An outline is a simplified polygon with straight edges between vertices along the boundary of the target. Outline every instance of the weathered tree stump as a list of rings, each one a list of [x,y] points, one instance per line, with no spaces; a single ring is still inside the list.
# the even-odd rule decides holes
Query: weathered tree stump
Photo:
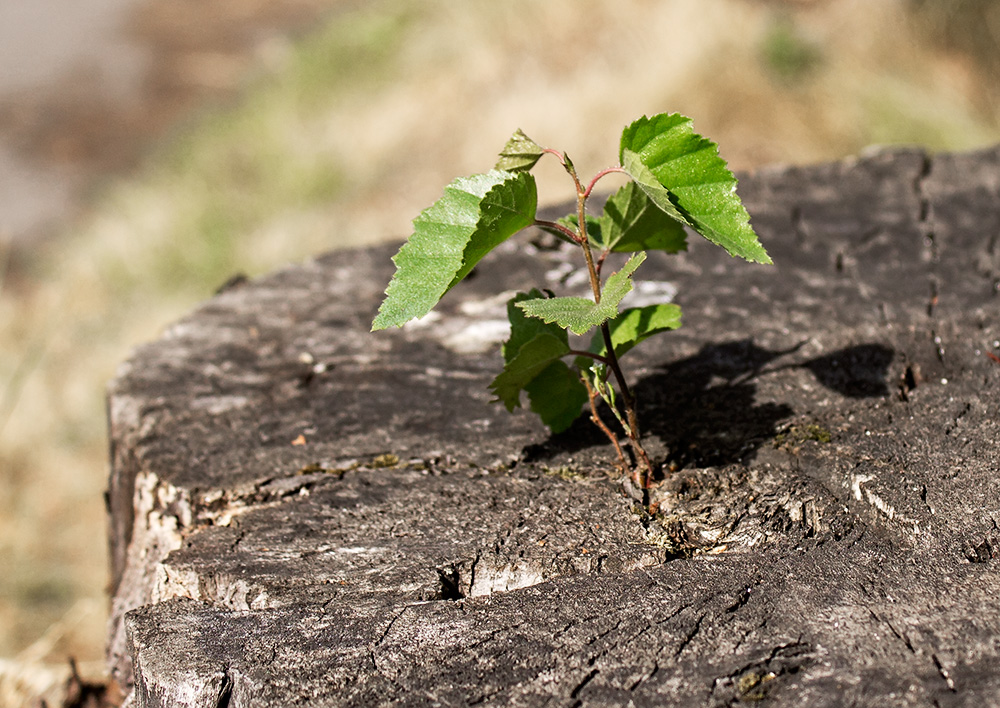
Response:
[[[397,331],[369,335],[370,322],[392,270],[393,246],[330,254],[220,294],[125,363],[109,389],[113,468],[109,496],[114,597],[109,662],[142,706],[359,705],[727,705],[761,699],[794,706],[970,705],[996,702],[1000,690],[1000,363],[989,356],[1000,344],[1000,148],[961,156],[895,151],[817,167],[767,169],[741,179],[740,191],[776,267],[751,266],[699,241],[681,256],[651,257],[640,273],[639,296],[673,294],[684,309],[684,328],[644,343],[626,359],[653,452],[679,468],[653,496],[659,511],[651,517],[607,478],[614,455],[587,419],[553,437],[533,417],[490,404],[486,386],[498,370],[505,300],[511,291],[543,284],[559,291],[567,253],[521,237],[488,258],[473,278],[449,294],[434,316]]]

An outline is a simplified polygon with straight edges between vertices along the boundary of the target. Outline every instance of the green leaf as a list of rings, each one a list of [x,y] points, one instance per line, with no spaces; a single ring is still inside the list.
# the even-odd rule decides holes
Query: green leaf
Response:
[[[579,297],[563,297],[547,299],[535,299],[522,301],[517,304],[527,316],[538,318],[548,323],[555,323],[570,330],[575,334],[580,335],[618,315],[618,305],[624,297],[632,288],[631,276],[646,257],[645,252],[639,252],[631,257],[621,270],[609,276],[601,292],[601,301],[598,305],[593,300]]]
[[[528,137],[521,129],[517,129],[500,153],[500,157],[494,169],[512,172],[530,171],[544,154],[544,149]]]
[[[565,340],[565,333],[562,337],[554,336],[547,332],[541,332],[521,346],[514,357],[505,366],[503,372],[494,379],[489,388],[506,407],[510,411],[520,405],[520,393],[529,383],[552,363],[569,353],[570,349]]]
[[[638,154],[625,149],[622,154],[622,166],[640,188],[658,208],[680,223],[694,227],[692,221],[675,205],[676,197],[669,192],[659,181],[655,174],[643,164]]]
[[[506,181],[496,186],[486,193],[479,206],[480,218],[464,252],[462,266],[449,285],[449,289],[465,278],[485,255],[522,229],[534,224],[537,202],[537,193],[534,178],[530,175],[525,173],[514,175],[510,173],[500,173],[508,175]]]
[[[686,236],[683,225],[659,208],[635,182],[629,182],[620,188],[606,203],[600,220],[596,238],[590,239],[602,249],[619,252],[632,252],[644,250],[661,250],[672,254],[687,249]]]
[[[520,302],[527,300],[544,298],[544,294],[537,289],[533,289],[527,293],[519,293],[508,301],[507,308],[508,318],[511,325],[511,335],[501,348],[505,362],[510,362],[518,353],[523,346],[540,334],[546,333],[557,338],[566,343],[568,349],[568,339],[566,331],[556,324],[546,323],[539,319],[527,317],[520,308],[515,305]]]
[[[488,173],[455,180],[447,187],[441,199],[425,210],[413,221],[414,233],[393,258],[397,268],[372,326],[373,331],[403,324],[412,319],[426,315],[447,291],[465,277],[487,253],[518,231],[532,224],[537,206],[537,194],[534,178],[528,173],[515,174],[495,170]]]
[[[625,128],[621,138],[620,157],[622,166],[656,205],[676,219],[692,227],[709,240],[723,247],[731,254],[753,262],[772,263],[749,223],[749,216],[736,192],[737,181],[719,154],[717,144],[692,131],[691,119],[679,114],[659,114],[651,118],[643,117]]]
[[[609,323],[611,338],[616,355],[620,357],[636,345],[653,335],[681,327],[681,308],[674,304],[657,304],[644,307],[627,309]],[[603,337],[598,333],[591,342],[590,351],[603,356],[607,353]]]
[[[567,331],[556,325],[525,316],[516,303],[544,297],[539,290],[534,289],[528,293],[519,293],[508,302],[508,316],[511,323],[511,334],[502,349],[507,369],[493,383],[492,388],[509,409],[520,405],[520,390],[527,391],[531,408],[554,433],[562,432],[579,416],[582,406],[587,400],[586,388],[575,373],[558,358],[569,352]],[[558,345],[546,338],[558,340]],[[524,357],[518,359],[523,350]]]
[[[529,397],[530,409],[538,415],[546,426],[555,434],[565,431],[580,416],[583,407],[588,401],[587,391],[578,373],[562,361],[557,360],[553,362],[524,387]]]

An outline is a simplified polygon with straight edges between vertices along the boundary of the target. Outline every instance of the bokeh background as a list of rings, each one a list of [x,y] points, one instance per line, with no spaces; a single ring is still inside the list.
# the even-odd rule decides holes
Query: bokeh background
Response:
[[[513,129],[520,127],[538,142],[569,152],[583,175],[614,163],[621,128],[639,115],[678,110],[694,118],[696,129],[718,141],[732,168],[746,170],[773,163],[811,163],[855,154],[872,145],[918,144],[933,150],[965,150],[1000,142],[1000,4],[992,0],[513,0],[355,0],[12,0],[0,4],[0,706],[63,681],[67,657],[76,657],[85,676],[101,677],[107,573],[103,492],[108,472],[103,387],[133,345],[149,339],[236,273],[255,275],[318,252],[406,237],[411,219],[455,176],[487,170]],[[563,201],[572,196],[557,167],[540,172],[542,200]]]

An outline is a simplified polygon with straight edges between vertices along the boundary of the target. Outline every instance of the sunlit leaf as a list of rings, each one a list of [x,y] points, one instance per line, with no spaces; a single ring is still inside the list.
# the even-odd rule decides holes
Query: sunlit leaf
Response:
[[[632,252],[644,250],[660,250],[670,253],[686,250],[686,235],[683,225],[656,206],[642,189],[633,181],[623,186],[606,202],[596,235],[590,239],[603,249],[619,252]]]
[[[631,257],[621,270],[609,276],[602,289],[600,304],[587,298],[575,297],[564,297],[526,300],[516,303],[527,315],[566,328],[578,335],[584,334],[591,329],[618,315],[618,305],[624,297],[632,288],[631,276],[646,257],[645,252],[639,252]]]
[[[495,171],[456,180],[446,187],[443,197],[419,215],[413,222],[414,232],[393,259],[397,269],[386,291],[386,295],[372,326],[373,330],[403,325],[406,321],[426,315],[447,291],[465,277],[487,253],[518,231],[533,223],[537,202],[535,181],[530,174]]]
[[[772,263],[749,223],[749,216],[736,192],[737,181],[719,154],[715,143],[694,132],[689,118],[678,114],[659,114],[651,118],[643,117],[625,128],[621,137],[620,157],[622,166],[656,205],[676,219],[689,225],[710,241],[725,248],[730,254],[761,263]]]
[[[507,174],[508,178],[485,194],[479,206],[480,217],[475,229],[464,251],[461,267],[449,285],[449,289],[465,278],[485,255],[522,229],[533,224],[537,205],[537,193],[534,179],[531,175],[524,173],[516,175],[509,173],[500,173]]]
[[[528,137],[521,129],[517,129],[500,153],[500,158],[497,163],[495,169],[511,172],[517,172],[528,171],[534,167],[544,153],[543,148]]]
[[[611,338],[616,355],[620,357],[632,348],[646,339],[656,334],[676,329],[681,326],[681,309],[678,305],[666,303],[627,309],[609,323]],[[603,356],[607,350],[602,336],[598,332],[592,340],[590,351]]]

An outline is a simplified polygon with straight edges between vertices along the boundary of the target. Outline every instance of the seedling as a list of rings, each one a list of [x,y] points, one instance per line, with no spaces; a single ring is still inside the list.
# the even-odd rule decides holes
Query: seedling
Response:
[[[687,249],[685,226],[734,255],[764,265],[771,262],[749,223],[749,217],[735,190],[737,182],[713,142],[694,132],[689,118],[675,113],[640,118],[623,130],[617,166],[600,171],[585,185],[567,154],[540,146],[518,129],[507,143],[493,171],[455,180],[446,189],[443,197],[413,220],[414,232],[393,259],[396,269],[371,330],[401,325],[427,314],[448,291],[466,277],[486,254],[522,229],[537,225],[579,249],[593,297],[557,297],[534,289],[511,298],[507,308],[512,332],[502,347],[504,368],[489,387],[510,412],[521,405],[521,391],[527,392],[529,406],[555,434],[568,428],[586,409],[616,450],[619,467],[640,490],[650,487],[654,468],[641,440],[635,397],[620,367],[620,357],[648,337],[680,327],[681,310],[673,303],[618,309],[633,287],[632,277],[652,249],[674,254]],[[536,218],[537,188],[530,171],[545,154],[556,157],[572,180],[577,194],[576,211],[553,223]],[[587,214],[587,203],[600,179],[615,173],[625,174],[630,180],[608,199],[600,218]],[[599,401],[603,401],[625,435],[630,456],[601,416]],[[611,253],[632,254],[618,271],[602,279],[602,268]],[[577,346],[568,334],[591,337],[586,345]]]

